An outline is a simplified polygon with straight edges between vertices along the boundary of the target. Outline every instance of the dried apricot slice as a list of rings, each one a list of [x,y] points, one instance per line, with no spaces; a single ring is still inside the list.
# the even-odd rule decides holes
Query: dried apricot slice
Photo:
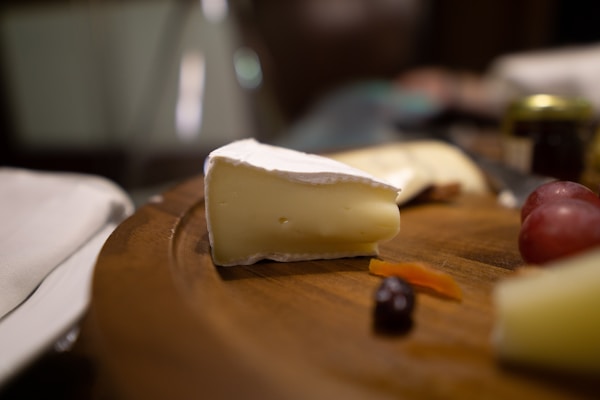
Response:
[[[411,284],[419,287],[428,289],[439,295],[458,301],[462,300],[462,291],[454,279],[449,275],[441,271],[435,269],[426,263],[416,262],[402,262],[394,263],[373,258],[369,264],[369,272],[372,274],[385,277],[392,276],[396,276],[402,278]]]

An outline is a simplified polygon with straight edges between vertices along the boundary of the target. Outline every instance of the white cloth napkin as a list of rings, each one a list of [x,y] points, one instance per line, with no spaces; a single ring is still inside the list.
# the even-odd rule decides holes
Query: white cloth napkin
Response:
[[[121,219],[132,210],[131,202],[123,191],[108,181],[98,177],[67,174],[47,173],[8,168],[0,168],[0,258],[0,317],[5,315],[21,303],[34,290],[47,274],[71,255],[109,222]]]
[[[96,258],[104,242],[120,221],[132,213],[134,209],[132,201],[123,190],[109,180],[95,176],[77,174],[41,172],[12,168],[0,168],[0,355],[0,382],[34,354],[64,334],[84,311],[88,303],[91,277]]]

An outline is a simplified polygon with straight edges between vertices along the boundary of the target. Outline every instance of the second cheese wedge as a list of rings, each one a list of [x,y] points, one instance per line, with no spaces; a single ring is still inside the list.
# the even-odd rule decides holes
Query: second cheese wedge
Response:
[[[378,254],[378,242],[392,239],[400,230],[400,217],[396,199],[399,189],[364,172],[327,158],[263,144],[250,138],[229,144],[212,152],[205,162],[205,180],[206,214],[213,260],[216,265],[227,266],[252,264],[262,259],[281,261],[294,261],[314,259],[325,259]]]
[[[600,247],[571,257],[558,260],[539,269],[537,273],[505,279],[498,284],[494,292],[494,299],[496,311],[496,321],[493,338],[493,343],[499,356],[503,359],[515,363],[555,370],[559,370],[600,375]]]

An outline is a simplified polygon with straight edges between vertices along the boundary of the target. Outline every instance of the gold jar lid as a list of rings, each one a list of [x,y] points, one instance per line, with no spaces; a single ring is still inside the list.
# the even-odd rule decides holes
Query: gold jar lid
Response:
[[[506,119],[513,120],[550,119],[587,120],[591,118],[593,114],[593,110],[590,102],[582,98],[576,97],[567,97],[545,94],[536,94],[519,99],[511,103],[508,108],[506,115]]]

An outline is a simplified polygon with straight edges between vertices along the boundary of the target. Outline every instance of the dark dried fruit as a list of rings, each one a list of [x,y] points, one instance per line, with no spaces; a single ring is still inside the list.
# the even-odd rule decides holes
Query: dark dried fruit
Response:
[[[385,278],[375,293],[375,297],[374,320],[376,329],[382,331],[403,331],[409,329],[412,324],[412,314],[415,303],[415,295],[412,286],[406,280],[393,276]]]

